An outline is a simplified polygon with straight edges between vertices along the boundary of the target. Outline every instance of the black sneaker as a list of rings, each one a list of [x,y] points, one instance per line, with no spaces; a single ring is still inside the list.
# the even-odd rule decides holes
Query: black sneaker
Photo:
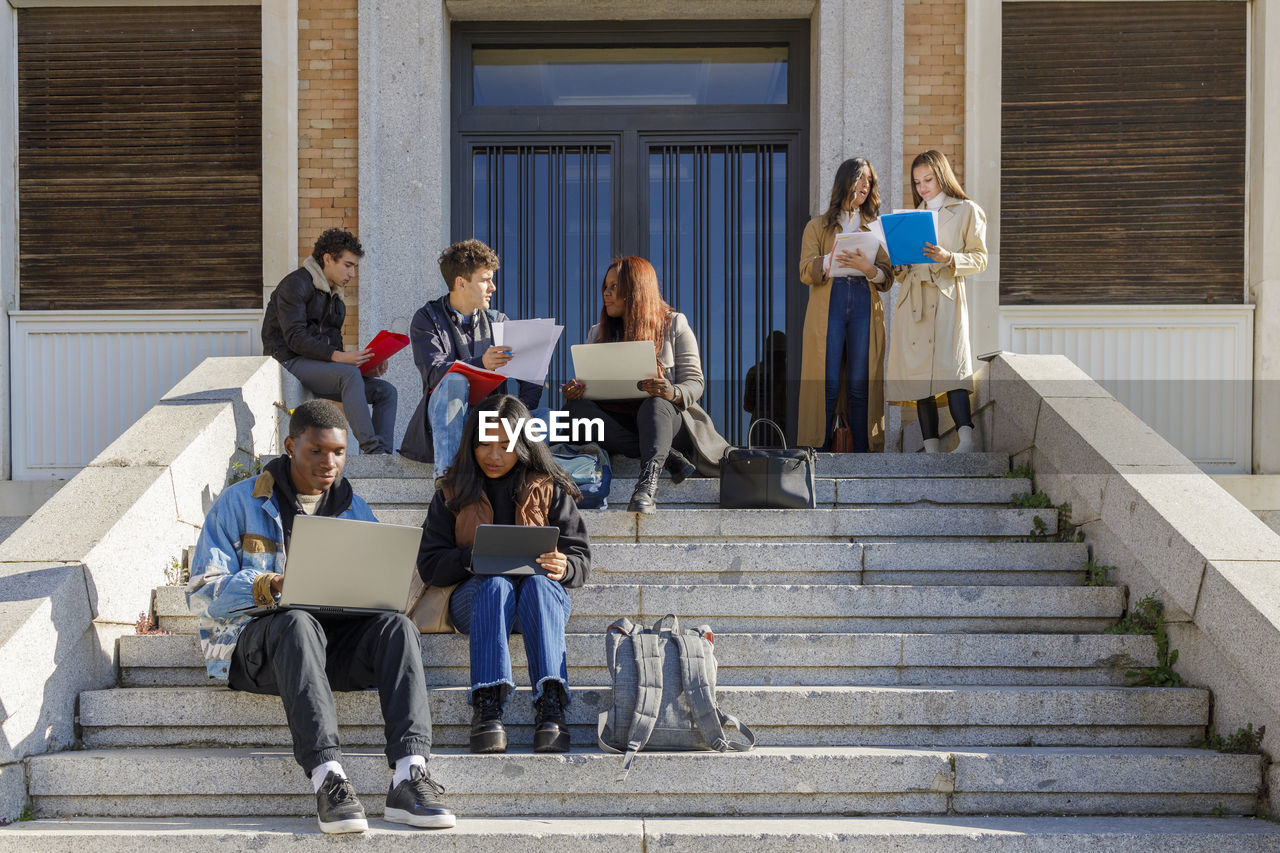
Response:
[[[456,816],[441,803],[438,797],[444,793],[444,788],[433,780],[425,768],[415,765],[410,768],[410,777],[389,789],[384,815],[386,820],[421,828],[450,828],[456,825]]]
[[[316,795],[318,820],[320,829],[327,834],[362,832],[368,829],[366,813],[359,801],[349,780],[330,770]]]

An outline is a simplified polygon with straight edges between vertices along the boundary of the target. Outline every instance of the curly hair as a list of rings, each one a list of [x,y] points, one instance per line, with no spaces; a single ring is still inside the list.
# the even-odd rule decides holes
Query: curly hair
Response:
[[[323,255],[328,254],[335,260],[339,259],[344,251],[349,251],[358,258],[364,256],[364,251],[358,239],[348,231],[337,227],[326,230],[322,233],[313,246],[312,255],[315,261],[323,265]]]
[[[838,168],[834,176],[829,205],[825,215],[828,226],[837,226],[845,202],[853,193],[854,185],[864,170],[867,172],[870,187],[866,198],[859,208],[861,218],[869,222],[879,217],[881,205],[878,177],[871,163],[866,158],[856,157],[844,161]]]
[[[457,277],[470,278],[477,270],[484,269],[497,270],[500,266],[499,256],[494,250],[480,240],[470,239],[452,244],[442,252],[438,259],[440,270],[448,289],[452,291]]]
[[[674,309],[662,297],[656,272],[651,263],[642,257],[630,256],[614,259],[606,270],[605,280],[610,270],[616,270],[618,278],[618,300],[625,306],[622,318],[611,318],[603,306],[600,315],[601,342],[628,341],[652,341],[656,352],[661,350]]]
[[[288,434],[290,438],[297,439],[308,429],[313,427],[321,430],[330,429],[337,429],[345,432],[349,431],[349,425],[342,411],[336,404],[324,399],[317,398],[304,402],[295,408],[290,417]]]

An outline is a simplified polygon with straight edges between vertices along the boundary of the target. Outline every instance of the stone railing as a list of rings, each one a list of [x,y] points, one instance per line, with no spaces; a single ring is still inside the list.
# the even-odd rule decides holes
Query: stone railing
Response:
[[[232,461],[277,452],[281,440],[278,402],[291,395],[276,361],[264,357],[208,358],[38,510],[0,548],[0,818],[16,817],[26,800],[23,758],[74,744],[76,698],[80,692],[116,683],[115,638],[133,630],[140,611],[150,611],[151,589],[165,583],[168,563],[195,541],[206,511],[223,487]]]
[[[986,449],[1011,453],[1014,466],[1029,462],[1035,470],[1035,485],[1057,505],[1071,504],[1071,523],[1081,526],[1096,563],[1117,566],[1113,578],[1129,587],[1131,601],[1152,593],[1164,603],[1171,646],[1179,651],[1175,669],[1191,683],[1213,689],[1213,724],[1220,734],[1230,734],[1246,724],[1268,727],[1262,749],[1271,756],[1280,755],[1280,537],[1064,356],[999,354],[979,372],[977,400],[979,431]],[[1267,773],[1271,813],[1280,815],[1280,766],[1277,762]]]

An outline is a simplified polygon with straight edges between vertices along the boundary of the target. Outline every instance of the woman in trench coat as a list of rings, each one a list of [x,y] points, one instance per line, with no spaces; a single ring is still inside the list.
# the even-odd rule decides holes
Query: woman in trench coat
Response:
[[[986,219],[984,211],[964,193],[945,155],[932,149],[917,156],[912,165],[913,196],[917,209],[938,210],[938,245],[926,243],[923,252],[932,262],[894,267],[894,275],[902,284],[895,307],[888,360],[886,393],[891,402],[916,406],[926,452],[939,452],[937,397],[944,394],[960,440],[954,452],[966,452],[973,449],[973,429],[969,397],[974,369],[970,340],[966,277],[981,273],[988,263],[985,241]]]
[[[891,288],[893,281],[887,253],[881,247],[873,260],[854,252],[842,251],[840,259],[831,256],[837,235],[851,231],[866,231],[879,214],[880,200],[877,174],[865,158],[851,158],[836,170],[827,211],[807,222],[801,248],[800,279],[809,289],[802,341],[802,358],[797,444],[827,447],[844,375],[854,452],[879,451],[883,449],[885,322],[880,292]],[[835,264],[860,270],[861,275],[830,277]]]

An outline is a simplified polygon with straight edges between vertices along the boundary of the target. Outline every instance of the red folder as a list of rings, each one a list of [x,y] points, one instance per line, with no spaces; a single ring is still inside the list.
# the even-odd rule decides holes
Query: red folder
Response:
[[[470,384],[468,404],[474,406],[489,395],[509,378],[502,374],[473,366],[465,362],[455,361],[445,375],[449,373],[459,373],[468,379]]]
[[[373,339],[367,348],[371,349],[373,353],[372,358],[361,366],[361,375],[366,375],[393,355],[409,345],[411,339],[406,335],[381,330]]]

